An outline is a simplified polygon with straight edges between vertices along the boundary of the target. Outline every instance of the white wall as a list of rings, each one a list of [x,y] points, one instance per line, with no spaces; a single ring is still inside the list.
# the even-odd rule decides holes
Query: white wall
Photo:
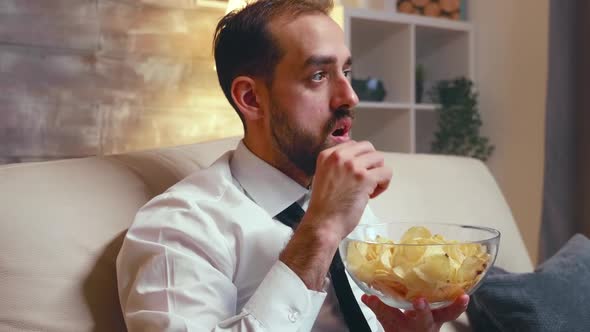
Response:
[[[484,123],[483,134],[489,136],[496,147],[496,151],[488,163],[502,190],[512,210],[533,261],[537,262],[542,197],[544,162],[545,113],[548,49],[549,0],[470,0],[470,14],[476,30],[475,54],[477,86],[480,92],[480,108]]]

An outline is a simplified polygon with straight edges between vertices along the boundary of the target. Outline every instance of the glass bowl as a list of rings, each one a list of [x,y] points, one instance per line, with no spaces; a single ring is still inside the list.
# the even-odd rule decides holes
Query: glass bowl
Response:
[[[340,244],[339,251],[346,269],[354,281],[365,293],[379,297],[387,305],[401,309],[413,309],[412,301],[419,297],[424,297],[433,309],[449,306],[458,296],[464,293],[470,295],[479,287],[487,272],[496,260],[501,232],[491,228],[467,225],[431,223],[403,223],[391,222],[386,223],[358,225]]]

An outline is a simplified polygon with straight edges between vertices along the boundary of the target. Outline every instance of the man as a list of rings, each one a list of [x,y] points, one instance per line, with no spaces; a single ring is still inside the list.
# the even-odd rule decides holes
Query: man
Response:
[[[404,313],[385,305],[375,298],[364,296],[361,303],[361,292],[338,266],[337,244],[361,222],[374,222],[375,218],[366,206],[369,199],[387,189],[392,173],[384,164],[382,155],[368,142],[353,142],[349,137],[354,107],[359,101],[350,84],[351,60],[341,29],[328,15],[332,1],[259,0],[238,12],[230,13],[219,22],[215,36],[215,57],[221,87],[244,123],[245,136],[235,151],[227,153],[207,169],[193,174],[150,202],[139,211],[127,234],[117,262],[120,299],[129,331],[383,331],[437,331],[443,322],[454,319],[465,310],[468,298],[463,296],[446,309],[431,312],[422,298],[415,302],[416,310]]]

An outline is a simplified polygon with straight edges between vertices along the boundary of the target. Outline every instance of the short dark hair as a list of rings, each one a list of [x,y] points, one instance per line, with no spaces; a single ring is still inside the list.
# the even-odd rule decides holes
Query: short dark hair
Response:
[[[242,9],[233,11],[224,16],[219,22],[215,31],[213,45],[216,68],[220,85],[226,97],[239,116],[246,131],[246,126],[243,116],[231,97],[231,86],[234,79],[239,76],[244,75],[264,79],[267,85],[271,86],[276,66],[284,54],[282,50],[268,28],[268,24],[274,19],[282,17],[296,18],[300,15],[308,13],[322,13],[328,16],[333,7],[333,0],[261,0],[250,3]]]

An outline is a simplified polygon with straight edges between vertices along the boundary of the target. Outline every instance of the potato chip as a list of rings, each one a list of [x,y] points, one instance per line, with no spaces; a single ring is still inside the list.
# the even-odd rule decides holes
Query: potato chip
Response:
[[[441,280],[449,280],[451,272],[451,265],[450,258],[446,255],[439,255],[432,255],[424,257],[423,263],[416,267],[417,271],[421,272],[423,280],[429,283],[434,283]]]
[[[473,280],[481,274],[482,274],[487,266],[487,260],[485,259],[473,256],[468,256],[462,263],[460,267],[457,271],[457,275],[456,277],[458,281],[462,282],[469,281]]]
[[[358,270],[366,261],[365,255],[363,253],[360,248],[362,248],[361,244],[364,244],[362,243],[357,243],[357,245],[352,245],[348,247],[347,256],[347,262],[351,269],[356,270]]]
[[[412,227],[406,231],[402,237],[400,243],[409,243],[413,240],[420,238],[431,238],[432,236],[431,232],[426,228],[424,227]]]
[[[426,251],[427,247],[420,245],[415,245],[413,246],[408,246],[400,247],[400,259],[417,264],[423,256]],[[414,241],[412,241],[408,244],[419,244]]]
[[[433,235],[426,227],[412,227],[404,233],[399,244],[404,246],[395,246],[395,242],[379,235],[372,242],[352,241],[348,243],[346,260],[349,270],[354,277],[372,288],[390,296],[411,301],[417,297],[424,297],[430,302],[446,301],[452,300],[473,286],[479,279],[488,266],[490,259],[485,246],[476,243],[460,244],[456,241],[449,241],[439,234]]]
[[[384,250],[384,251],[380,258],[380,261],[383,266],[384,267],[390,270],[392,269],[392,264],[391,260],[393,255],[391,250]]]

